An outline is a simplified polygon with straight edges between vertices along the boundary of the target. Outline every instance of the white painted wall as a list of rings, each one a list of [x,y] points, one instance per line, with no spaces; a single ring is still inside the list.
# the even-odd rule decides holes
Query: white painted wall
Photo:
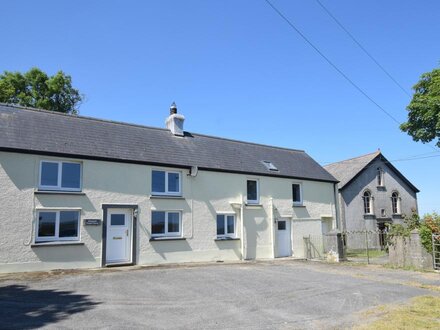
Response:
[[[151,189],[151,170],[158,167],[141,165],[87,160],[83,160],[83,195],[37,195],[39,163],[43,159],[70,160],[67,158],[50,157],[16,153],[0,152],[0,272],[21,271],[66,268],[101,267],[102,226],[83,226],[83,218],[103,218],[102,204],[135,204],[139,205],[136,257],[138,264],[150,264],[199,261],[238,260],[242,258],[241,241],[216,241],[216,213],[235,212],[237,221],[237,236],[243,240],[245,248],[244,257],[248,259],[274,257],[275,235],[272,227],[277,218],[287,217],[292,219],[294,257],[304,257],[302,237],[306,235],[320,235],[322,231],[321,217],[336,218],[332,183],[302,181],[304,207],[292,207],[291,184],[298,180],[268,177],[258,177],[260,189],[260,206],[244,206],[242,220],[240,206],[233,207],[231,203],[241,203],[246,193],[246,180],[252,176],[239,174],[199,171],[197,177],[190,177],[187,170],[182,170],[182,185],[183,199],[150,199]],[[35,237],[35,208],[81,207],[81,246],[31,247]],[[182,211],[183,236],[187,240],[175,241],[149,241],[151,228],[151,209]],[[243,221],[244,233],[240,233]]]

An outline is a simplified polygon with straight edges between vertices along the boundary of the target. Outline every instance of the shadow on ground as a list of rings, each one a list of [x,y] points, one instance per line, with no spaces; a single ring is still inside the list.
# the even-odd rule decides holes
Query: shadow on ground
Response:
[[[10,285],[8,286],[0,287],[0,329],[8,329],[12,328],[17,329],[32,329],[55,323],[68,317],[73,314],[80,313],[93,308],[100,303],[92,301],[87,295],[77,294],[71,291],[43,290],[35,290],[23,285]]]

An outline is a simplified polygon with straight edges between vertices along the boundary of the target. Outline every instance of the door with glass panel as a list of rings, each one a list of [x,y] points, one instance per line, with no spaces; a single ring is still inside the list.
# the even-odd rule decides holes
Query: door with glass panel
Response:
[[[285,219],[278,219],[276,229],[277,227],[277,246],[278,244],[277,253],[277,257],[285,257],[290,256],[292,255],[291,236],[291,221],[288,220],[284,218]]]
[[[106,264],[119,263],[127,263],[131,262],[132,232],[132,209],[108,209],[107,216],[106,258]]]

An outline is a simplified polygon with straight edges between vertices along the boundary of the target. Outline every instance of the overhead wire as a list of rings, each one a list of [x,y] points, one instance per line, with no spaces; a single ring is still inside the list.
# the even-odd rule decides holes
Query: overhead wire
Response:
[[[415,160],[440,157],[440,154],[432,155],[433,154],[437,152],[432,151],[434,152],[425,153],[406,157],[392,160],[388,161],[391,162],[408,161]],[[321,164],[326,165],[343,162],[360,163],[365,161],[355,158],[362,158],[365,156],[362,156],[351,159],[344,160],[340,161],[326,162],[321,162]]]
[[[264,0],[272,9],[274,11],[311,47],[334,69],[358,91],[381,111],[385,114],[392,120],[400,126],[401,122],[395,118],[395,117],[379,104],[371,97],[359,86],[349,77],[335,64],[311,41],[303,34],[299,28],[295,26],[291,20],[287,17],[269,0]],[[436,152],[440,152],[440,149],[439,149],[427,144],[426,146],[436,151]]]
[[[318,4],[335,22],[350,38],[383,72],[393,81],[395,85],[399,87],[407,96],[411,96],[405,88],[385,69],[383,65],[379,63],[379,62],[354,36],[344,25],[340,22],[320,0],[315,0]]]

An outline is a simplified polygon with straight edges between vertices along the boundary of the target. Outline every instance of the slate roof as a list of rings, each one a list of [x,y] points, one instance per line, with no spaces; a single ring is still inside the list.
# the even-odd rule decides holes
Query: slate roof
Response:
[[[166,165],[184,168],[195,166],[202,170],[208,170],[263,175],[277,177],[287,177],[332,182],[338,181],[303,151],[256,144],[185,132],[185,137],[176,137],[169,130],[78,116],[68,115],[42,110],[0,104],[0,150],[82,158],[156,165]],[[264,160],[270,161],[278,168],[278,172],[269,171],[262,162]]]
[[[332,174],[335,178],[339,180],[339,189],[342,189],[346,186],[356,177],[367,167],[374,161],[379,158],[403,180],[412,189],[416,192],[420,191],[394,167],[383,155],[379,150],[375,152],[371,153],[357,157],[326,165],[324,167],[328,172]]]

